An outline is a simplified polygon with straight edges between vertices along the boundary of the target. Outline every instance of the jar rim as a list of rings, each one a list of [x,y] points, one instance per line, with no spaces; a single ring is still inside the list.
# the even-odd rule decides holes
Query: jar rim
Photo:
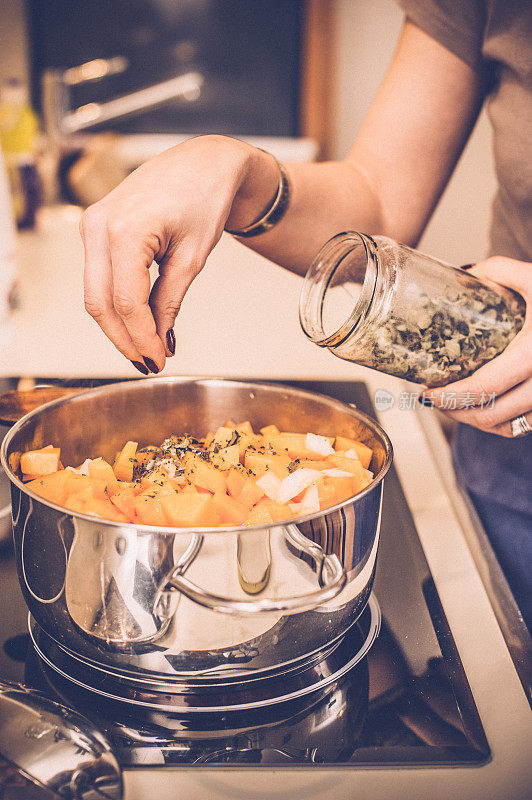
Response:
[[[371,236],[357,231],[345,231],[335,235],[323,245],[306,274],[300,296],[299,317],[301,327],[306,336],[315,344],[322,347],[334,347],[343,343],[363,320],[372,303],[377,283],[378,267],[377,244]],[[366,265],[361,291],[350,314],[342,324],[330,334],[326,334],[323,325],[323,312],[325,296],[336,272],[350,254],[360,245],[365,249]]]

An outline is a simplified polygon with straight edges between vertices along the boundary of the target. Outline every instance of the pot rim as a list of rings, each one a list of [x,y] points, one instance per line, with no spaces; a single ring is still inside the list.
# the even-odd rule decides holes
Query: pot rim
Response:
[[[51,401],[28,413],[12,426],[4,438],[0,448],[0,462],[11,483],[34,501],[75,518],[120,529],[134,530],[146,534],[160,533],[169,535],[198,533],[202,534],[217,533],[243,533],[267,530],[289,524],[295,525],[316,519],[324,515],[343,508],[367,495],[383,481],[391,466],[393,458],[393,447],[389,437],[380,424],[354,406],[317,392],[274,382],[230,379],[218,377],[178,376],[133,379],[107,384],[90,389],[83,389],[70,395]],[[18,431],[31,419],[38,416],[45,411],[74,401],[81,396],[94,396],[120,390],[126,386],[156,382],[171,384],[218,384],[238,386],[249,386],[251,391],[255,388],[267,388],[315,399],[323,400],[363,422],[382,441],[385,451],[385,459],[381,468],[370,484],[361,491],[344,501],[321,511],[273,523],[250,526],[188,527],[168,527],[129,523],[123,523],[71,510],[47,500],[30,490],[13,472],[8,462],[7,452],[10,443]]]

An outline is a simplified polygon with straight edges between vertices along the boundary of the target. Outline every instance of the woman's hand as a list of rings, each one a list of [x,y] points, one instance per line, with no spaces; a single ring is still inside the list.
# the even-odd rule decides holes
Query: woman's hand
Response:
[[[203,267],[209,254],[220,238],[225,225],[237,229],[253,221],[275,193],[278,179],[277,165],[272,157],[240,141],[220,136],[203,136],[188,141],[161,154],[142,165],[102,200],[89,207],[82,216],[80,228],[85,250],[85,307],[122,354],[142,372],[159,372],[175,349],[173,326],[183,298],[190,284]],[[159,275],[150,292],[149,267],[155,259],[159,267]]]
[[[427,389],[421,396],[452,418],[485,431],[507,437],[512,437],[511,420],[523,415],[532,427],[532,264],[502,257],[492,257],[476,265],[470,272],[480,278],[485,278],[513,289],[522,296],[527,304],[527,313],[523,328],[502,354],[484,365],[468,378],[437,389]],[[468,398],[472,401],[461,409],[459,401],[451,411],[450,397],[459,398]]]

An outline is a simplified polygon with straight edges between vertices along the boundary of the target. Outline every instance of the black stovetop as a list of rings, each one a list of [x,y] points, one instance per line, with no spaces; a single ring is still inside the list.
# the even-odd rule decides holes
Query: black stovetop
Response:
[[[145,766],[166,764],[251,764],[264,766],[306,764],[394,765],[479,763],[489,759],[490,752],[467,679],[397,475],[393,469],[386,479],[380,543],[374,591],[382,612],[381,632],[365,659],[332,688],[326,697],[308,705],[200,718],[144,714],[142,718],[122,704],[108,701],[73,687],[42,666],[32,648],[27,631],[27,611],[18,584],[11,548],[5,545],[0,562],[2,605],[0,612],[0,677],[34,685],[86,715],[106,734],[122,766]],[[375,417],[367,390],[362,383],[309,381],[292,383],[353,403]]]

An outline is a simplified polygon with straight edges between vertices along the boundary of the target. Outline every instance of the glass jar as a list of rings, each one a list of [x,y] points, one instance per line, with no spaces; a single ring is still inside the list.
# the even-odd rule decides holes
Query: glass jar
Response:
[[[372,237],[358,232],[347,232],[336,235],[324,245],[306,275],[300,299],[300,322],[304,332],[315,344],[327,348],[338,357],[411,381],[437,387],[466,377],[485,363],[501,353],[523,326],[526,305],[520,296],[501,286],[482,281],[465,271],[455,268],[383,236]]]

